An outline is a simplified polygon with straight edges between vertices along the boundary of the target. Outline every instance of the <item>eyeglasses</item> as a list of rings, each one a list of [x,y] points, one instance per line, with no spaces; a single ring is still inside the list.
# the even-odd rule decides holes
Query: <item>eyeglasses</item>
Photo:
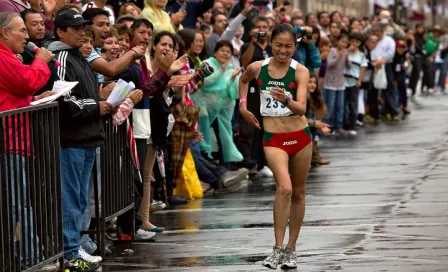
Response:
[[[13,31],[17,31],[21,33],[26,36],[27,34],[28,36],[28,32],[26,28],[24,28],[17,30],[9,28],[6,29],[8,29],[12,32]]]

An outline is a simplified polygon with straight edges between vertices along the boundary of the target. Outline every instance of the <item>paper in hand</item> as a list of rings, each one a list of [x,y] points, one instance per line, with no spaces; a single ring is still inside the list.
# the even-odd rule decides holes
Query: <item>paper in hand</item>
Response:
[[[135,86],[133,82],[129,82],[129,83],[121,79],[120,79],[112,91],[107,100],[107,102],[111,104],[113,108],[114,108],[119,105],[122,101],[129,93],[135,89]]]
[[[69,93],[79,82],[77,81],[73,82],[61,81],[55,81],[52,91],[56,93],[50,96],[46,97],[42,99],[31,102],[31,105],[37,105],[55,101],[56,100],[60,97],[65,95]]]

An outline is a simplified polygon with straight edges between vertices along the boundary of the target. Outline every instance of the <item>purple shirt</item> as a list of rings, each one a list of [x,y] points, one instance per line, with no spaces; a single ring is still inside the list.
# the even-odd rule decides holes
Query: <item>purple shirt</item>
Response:
[[[27,2],[26,2],[19,0],[0,0],[0,12],[20,13],[21,12],[26,9],[30,9],[31,5]],[[42,13],[41,14],[41,15],[44,21],[45,28],[47,32],[53,32],[54,24],[54,20],[48,20],[46,16]]]
[[[326,74],[327,68],[327,60],[322,60],[318,75],[319,78],[324,78]]]

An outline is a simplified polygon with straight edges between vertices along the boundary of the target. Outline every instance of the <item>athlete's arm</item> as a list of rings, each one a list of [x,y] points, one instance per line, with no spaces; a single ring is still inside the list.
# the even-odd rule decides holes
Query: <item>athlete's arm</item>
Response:
[[[287,106],[290,110],[298,115],[302,116],[306,113],[307,91],[308,82],[310,77],[308,69],[303,66],[299,64],[298,63],[295,73],[295,78],[298,85],[297,90],[296,101],[291,100],[288,104]]]
[[[246,108],[247,102],[248,101],[244,102],[247,98],[248,90],[249,86],[249,82],[253,79],[259,74],[261,67],[261,63],[262,62],[258,61],[249,65],[246,70],[242,75],[240,78],[239,84],[239,88],[240,100],[244,101],[240,103],[240,109],[242,108],[241,107]]]
[[[247,122],[251,125],[260,129],[261,129],[259,122],[253,114],[247,110],[247,98],[249,82],[253,79],[259,74],[261,67],[261,62],[255,62],[250,64],[240,78],[239,84],[240,102],[240,112],[242,116],[245,120]]]

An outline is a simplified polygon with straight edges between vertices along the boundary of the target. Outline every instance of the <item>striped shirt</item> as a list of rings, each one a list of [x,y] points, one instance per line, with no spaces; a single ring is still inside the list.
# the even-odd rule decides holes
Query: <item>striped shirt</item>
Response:
[[[350,53],[348,57],[348,58],[350,62],[350,66],[345,65],[344,70],[344,83],[345,87],[351,87],[355,86],[358,80],[360,75],[360,71],[362,67],[367,67],[368,65],[365,55],[361,52],[359,51],[356,53]]]

